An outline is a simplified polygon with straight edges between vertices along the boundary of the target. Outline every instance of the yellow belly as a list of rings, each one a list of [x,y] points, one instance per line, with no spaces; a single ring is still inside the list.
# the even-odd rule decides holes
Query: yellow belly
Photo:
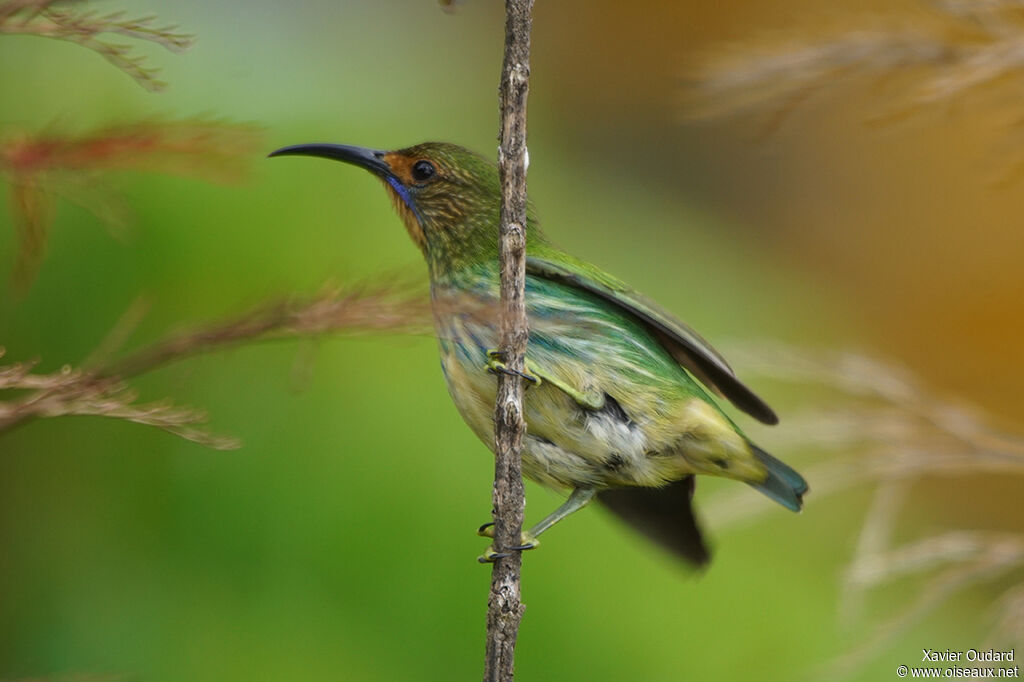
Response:
[[[551,384],[543,383],[538,386],[527,386],[524,397],[524,416],[528,428],[523,450],[523,475],[541,484],[557,488],[621,486],[625,485],[658,486],[683,476],[679,458],[670,453],[662,455],[652,451],[642,424],[626,424],[605,413],[584,410],[569,396]],[[470,367],[454,352],[442,354],[442,362],[450,395],[462,417],[488,448],[494,449],[493,421],[497,378],[484,368],[485,359],[481,357],[479,367]]]

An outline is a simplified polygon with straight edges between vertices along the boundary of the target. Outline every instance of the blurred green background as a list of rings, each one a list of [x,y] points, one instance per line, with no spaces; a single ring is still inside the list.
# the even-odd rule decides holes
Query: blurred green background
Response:
[[[0,436],[0,679],[90,674],[149,680],[464,680],[481,675],[488,571],[473,560],[487,544],[473,532],[489,515],[492,459],[458,417],[445,391],[432,338],[376,336],[249,346],[173,365],[134,382],[145,395],[205,407],[216,430],[242,437],[244,449],[218,453],[145,427],[94,418],[42,420]],[[961,132],[962,121],[928,119],[883,131],[864,128],[854,112],[871,94],[829,95],[809,106],[766,142],[751,143],[747,120],[682,125],[677,107],[681,72],[695,51],[762,26],[782,26],[808,2],[624,3],[575,1],[537,4],[530,108],[531,192],[549,236],[664,303],[711,339],[776,339],[809,346],[863,347],[902,361],[940,390],[957,393],[1013,423],[1024,409],[1019,303],[1024,292],[1019,231],[1008,227],[1020,187],[993,191],[970,166],[971,152],[935,144]],[[198,45],[180,57],[141,45],[171,87],[151,95],[95,55],[71,44],[19,36],[0,36],[0,124],[24,129],[74,131],[156,117],[212,115],[265,127],[268,151],[286,144],[328,140],[390,149],[426,140],[448,140],[494,154],[504,13],[499,3],[470,0],[447,15],[433,2],[152,2],[108,0],[96,8],[157,15],[199,35]],[[694,577],[595,508],[570,519],[524,560],[525,615],[516,667],[522,680],[790,680],[806,675],[863,641],[873,629],[871,618],[844,630],[837,617],[838,581],[849,560],[870,491],[865,488],[815,501],[799,517],[772,508],[751,524],[717,532],[711,570]],[[251,181],[228,187],[151,173],[114,176],[135,216],[127,238],[111,239],[95,216],[60,202],[46,260],[27,296],[0,295],[0,340],[12,361],[38,357],[47,371],[83,360],[140,293],[153,305],[132,344],[155,340],[169,331],[241,311],[263,300],[397,270],[425,277],[423,265],[376,181],[352,168],[310,160],[257,160]],[[853,679],[892,679],[895,665],[917,661],[922,647],[982,647],[987,591],[952,600],[857,671]],[[989,481],[971,480],[920,500],[963,522]],[[0,274],[7,279],[17,249],[9,211],[0,211]],[[558,503],[559,495],[530,485],[528,518],[537,519]],[[783,415],[797,398],[781,386],[756,384]],[[988,514],[1019,523],[1020,509],[989,500]],[[775,452],[800,469],[815,453]],[[772,434],[742,421],[750,434],[771,450]],[[313,357],[310,377],[297,381],[294,368]]]

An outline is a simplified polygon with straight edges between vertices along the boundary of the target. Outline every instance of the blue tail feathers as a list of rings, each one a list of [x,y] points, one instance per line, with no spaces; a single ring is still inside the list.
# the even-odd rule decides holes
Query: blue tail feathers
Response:
[[[778,503],[793,511],[800,511],[803,502],[802,497],[809,489],[807,482],[800,474],[786,464],[751,443],[751,448],[755,456],[766,468],[768,474],[766,479],[758,484],[750,483],[750,485]]]

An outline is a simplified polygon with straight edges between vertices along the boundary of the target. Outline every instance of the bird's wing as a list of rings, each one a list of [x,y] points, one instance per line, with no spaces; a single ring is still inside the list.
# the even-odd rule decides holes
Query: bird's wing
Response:
[[[618,516],[648,537],[697,567],[705,567],[711,558],[693,511],[692,500],[695,484],[694,475],[689,475],[660,488],[630,487],[612,488],[600,491],[597,496],[600,502]]]
[[[526,270],[528,274],[577,288],[597,296],[634,317],[653,334],[676,361],[710,389],[731,402],[739,409],[766,424],[778,424],[778,418],[772,409],[750,389],[740,381],[726,361],[699,334],[656,304],[609,275],[586,263],[561,252],[549,252],[546,248],[543,253],[527,256]]]

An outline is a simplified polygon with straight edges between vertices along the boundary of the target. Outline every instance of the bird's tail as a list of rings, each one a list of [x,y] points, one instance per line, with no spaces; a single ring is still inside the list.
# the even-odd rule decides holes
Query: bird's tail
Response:
[[[768,476],[762,483],[748,483],[753,487],[775,501],[793,511],[800,511],[802,507],[802,496],[810,490],[807,482],[799,473],[781,461],[751,443],[750,446],[754,455],[765,466]]]
[[[629,524],[680,557],[699,567],[708,563],[710,556],[693,513],[691,502],[695,486],[694,477],[690,475],[663,487],[657,488],[631,487],[615,488],[600,491],[597,496],[601,503]]]

